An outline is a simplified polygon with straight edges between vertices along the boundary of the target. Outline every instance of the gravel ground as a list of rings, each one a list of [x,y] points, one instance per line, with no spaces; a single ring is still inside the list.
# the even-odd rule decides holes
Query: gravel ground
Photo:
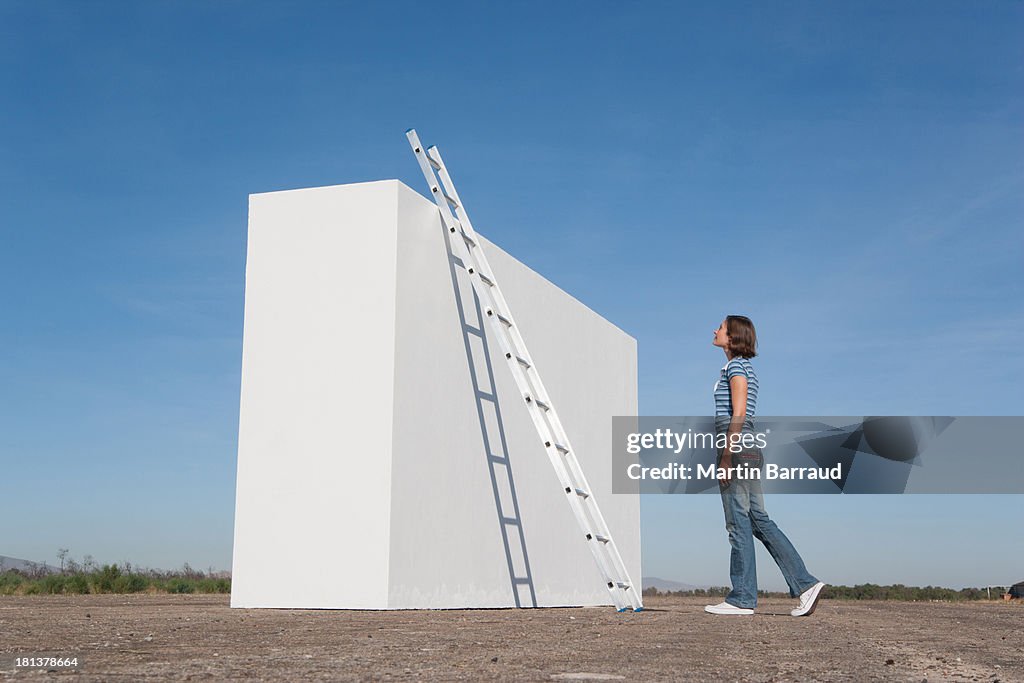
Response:
[[[0,680],[39,680],[66,677],[86,681],[196,680],[477,680],[810,681],[1024,681],[1024,606],[1018,603],[929,603],[822,601],[813,616],[794,619],[787,614],[794,600],[763,600],[754,617],[711,616],[703,613],[704,599],[648,597],[646,612],[618,614],[610,608],[570,608],[525,610],[369,611],[231,610],[226,596],[158,595],[0,596]],[[14,657],[32,654],[77,655],[83,658],[77,671],[14,669]]]

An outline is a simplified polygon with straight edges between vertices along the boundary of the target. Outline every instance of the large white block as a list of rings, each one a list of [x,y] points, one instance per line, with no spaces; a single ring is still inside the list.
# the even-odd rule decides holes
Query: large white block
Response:
[[[250,200],[232,597],[234,607],[347,608],[447,608],[610,604],[609,597],[489,326],[484,322],[466,273],[451,257],[435,205],[396,180],[251,195]],[[485,239],[485,252],[551,395],[633,580],[641,580],[638,496],[611,494],[611,416],[637,413],[636,341]]]

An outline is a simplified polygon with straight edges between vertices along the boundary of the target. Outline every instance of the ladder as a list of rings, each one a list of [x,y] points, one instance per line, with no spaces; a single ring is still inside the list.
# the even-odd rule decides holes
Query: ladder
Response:
[[[602,575],[612,600],[618,611],[643,610],[641,597],[630,578],[556,411],[543,384],[513,317],[484,254],[477,236],[436,146],[424,149],[414,128],[405,133],[438,207],[454,254],[461,259],[493,330],[558,479]]]

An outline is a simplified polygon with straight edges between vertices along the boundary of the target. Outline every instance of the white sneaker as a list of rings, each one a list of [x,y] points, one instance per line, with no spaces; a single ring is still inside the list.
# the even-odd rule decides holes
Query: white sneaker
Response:
[[[813,613],[819,600],[821,590],[827,585],[819,581],[800,595],[799,601],[799,606],[790,612],[793,617],[807,616]]]
[[[729,615],[753,615],[755,610],[751,609],[738,607],[724,601],[716,605],[706,605],[704,611],[712,614]]]

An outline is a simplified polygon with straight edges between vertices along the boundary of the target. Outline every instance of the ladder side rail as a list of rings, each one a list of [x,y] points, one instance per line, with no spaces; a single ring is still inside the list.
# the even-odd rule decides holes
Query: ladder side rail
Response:
[[[514,379],[524,398],[531,396],[529,381],[516,357],[515,349],[509,345],[503,323],[492,315],[495,305],[493,301],[493,287],[479,281],[479,265],[473,252],[462,240],[454,239],[455,249],[469,275],[472,286],[478,295],[482,294],[488,313],[487,317],[492,319],[492,329],[500,341]],[[592,553],[617,609],[622,609],[630,603],[618,594],[618,582],[613,562],[602,555],[602,548],[593,545],[596,531],[586,531],[594,527],[579,502],[570,500],[570,506],[578,525],[590,539]],[[572,490],[572,477],[554,448],[554,433],[543,419],[542,410],[533,399],[526,404],[536,430],[553,447],[545,449],[551,464],[563,488]],[[432,174],[433,167],[428,160],[421,160],[421,167],[429,183],[440,211],[442,221],[450,236],[459,230],[445,199],[436,196],[440,191]],[[414,151],[421,148],[414,146]]]
[[[581,528],[586,534],[596,561],[605,577],[616,607],[621,609],[623,602],[636,608],[643,606],[640,600],[628,594],[636,593],[592,492],[574,455],[566,462],[562,462],[562,455],[555,447],[556,443],[571,448],[564,430],[530,357],[502,293],[496,282],[482,249],[472,249],[462,234],[463,239],[455,239],[456,248],[469,273],[474,290],[493,303],[487,317],[492,318],[492,326],[501,343],[514,378],[525,398],[532,394],[534,399],[541,398],[549,406],[546,410],[527,398],[529,412],[539,435],[545,440],[545,449],[558,478],[569,496],[570,506]],[[411,130],[407,134],[423,173],[429,184],[449,237],[461,231],[477,246],[477,236],[436,147],[429,148],[434,159],[427,155],[415,132]],[[626,584],[627,599],[623,601],[617,592]],[[498,312],[511,323],[508,327],[495,316]],[[590,497],[576,495],[577,486],[586,491]],[[604,543],[593,537],[599,533],[609,539]],[[481,277],[481,269],[489,277],[490,283],[484,282]],[[520,356],[530,364],[525,368],[519,361]],[[455,217],[452,213],[449,201],[455,205]],[[435,167],[439,172],[441,184],[435,174]]]
[[[612,539],[611,531],[593,495],[593,491],[575,457],[575,453],[555,408],[535,366],[500,288],[495,281],[494,285],[483,284],[485,291],[498,303],[498,309],[511,323],[506,331],[499,329],[499,334],[504,331],[512,337],[513,347],[518,347],[518,355],[530,362],[530,367],[523,369],[514,357],[509,361],[515,361],[514,374],[521,370],[532,386],[535,398],[539,398],[548,406],[547,410],[536,407],[550,423],[557,443],[564,445],[573,456],[571,465],[564,465],[567,472],[577,484],[592,496],[581,503],[583,517],[589,511],[593,520],[588,519],[582,527]],[[446,198],[454,199],[454,211],[463,230],[479,245],[479,239],[451,178],[438,148],[432,145],[427,151],[436,163],[437,173],[443,185],[443,195],[435,198],[438,204],[444,204],[442,211],[450,210]],[[590,542],[604,546],[615,572],[604,572],[614,579],[619,578],[628,586],[627,593],[631,593],[629,602],[636,607],[642,607],[642,603],[613,539],[604,544],[595,540]],[[482,266],[487,275],[493,278],[493,272],[482,249],[470,249],[463,243],[464,249],[478,258],[478,269]],[[429,168],[432,176],[434,167],[428,157],[420,165]],[[570,487],[575,490],[574,481],[569,481]],[[562,458],[561,454],[555,451],[555,457]],[[544,434],[539,427],[537,432]]]

